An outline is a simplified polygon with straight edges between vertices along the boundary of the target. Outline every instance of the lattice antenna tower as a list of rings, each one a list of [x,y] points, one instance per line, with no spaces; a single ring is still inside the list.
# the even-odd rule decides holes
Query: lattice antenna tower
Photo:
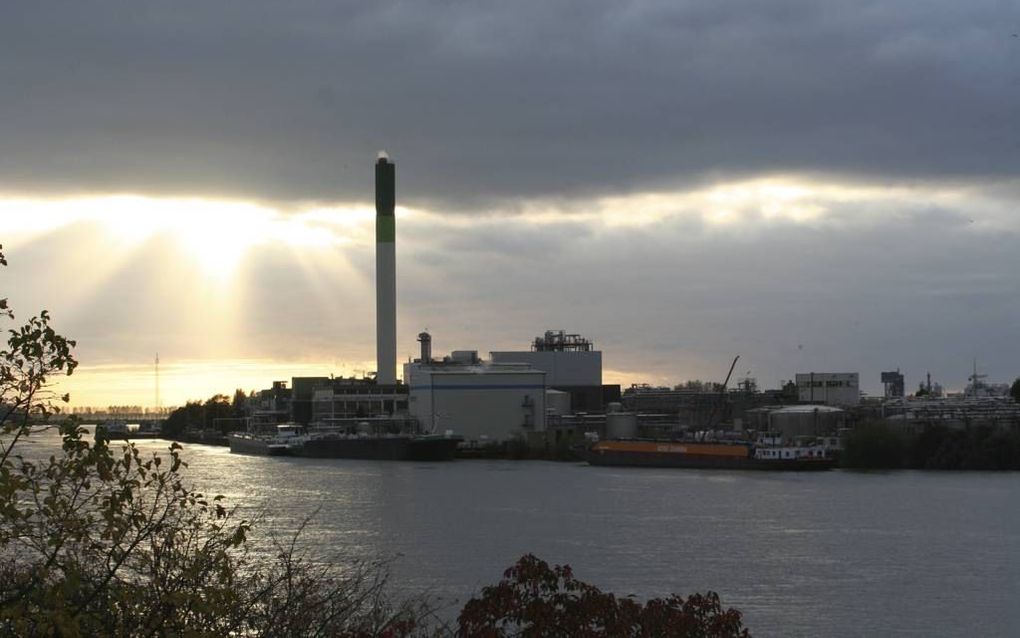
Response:
[[[158,415],[161,407],[160,390],[159,360],[158,351],[155,357],[155,406]]]

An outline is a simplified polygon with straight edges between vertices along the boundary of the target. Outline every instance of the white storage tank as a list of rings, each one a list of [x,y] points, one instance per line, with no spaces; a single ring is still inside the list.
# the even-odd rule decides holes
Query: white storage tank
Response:
[[[614,411],[606,414],[606,438],[611,439],[628,439],[637,437],[637,415],[634,413]]]

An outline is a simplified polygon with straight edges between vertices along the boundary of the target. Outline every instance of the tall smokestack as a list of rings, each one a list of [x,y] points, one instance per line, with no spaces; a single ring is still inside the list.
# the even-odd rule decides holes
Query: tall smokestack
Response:
[[[377,342],[377,383],[383,385],[391,385],[396,383],[396,322],[395,249],[395,166],[389,159],[385,152],[380,152],[375,168],[376,202],[376,320]]]

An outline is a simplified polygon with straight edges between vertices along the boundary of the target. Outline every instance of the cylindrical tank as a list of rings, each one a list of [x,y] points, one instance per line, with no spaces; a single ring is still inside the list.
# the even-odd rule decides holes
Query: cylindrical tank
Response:
[[[637,434],[637,417],[635,413],[619,412],[611,412],[606,414],[606,438],[611,439],[622,439],[635,438]]]
[[[769,415],[768,430],[773,433],[780,434],[784,439],[791,441],[797,437],[808,437],[827,436],[835,434],[845,424],[845,412],[837,408],[819,405],[790,406],[772,411]]]
[[[619,402],[610,402],[606,404],[606,412],[611,413],[620,412],[622,409],[622,404]]]

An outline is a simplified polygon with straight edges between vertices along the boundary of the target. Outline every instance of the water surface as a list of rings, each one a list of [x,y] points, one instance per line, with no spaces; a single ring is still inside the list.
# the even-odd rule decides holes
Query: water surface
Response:
[[[306,538],[318,548],[351,557],[393,557],[393,583],[401,593],[429,592],[448,601],[463,600],[498,578],[522,554],[531,552],[552,563],[570,564],[578,577],[605,590],[644,598],[709,590],[719,591],[726,606],[738,607],[755,636],[1018,635],[1020,625],[1020,474],[895,472],[891,473],[784,473],[591,467],[581,463],[464,461],[440,464],[231,456],[226,448],[186,446],[187,474],[195,485],[250,507],[265,505],[272,526],[285,530],[314,512]],[[165,441],[141,441],[137,445],[145,450],[165,448]]]

